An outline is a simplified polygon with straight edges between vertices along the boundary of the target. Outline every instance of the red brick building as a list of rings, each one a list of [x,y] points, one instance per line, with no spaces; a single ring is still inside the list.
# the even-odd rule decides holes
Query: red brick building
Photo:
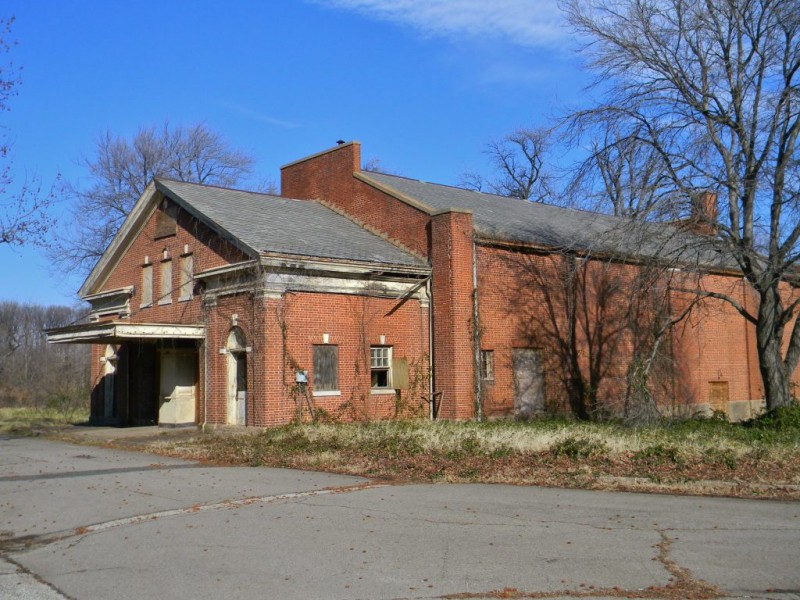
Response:
[[[643,268],[632,256],[647,256],[657,244],[666,255],[699,236],[678,231],[673,239],[658,232],[639,240],[624,231],[621,219],[526,202],[361,170],[360,144],[352,141],[282,167],[282,197],[156,179],[148,188],[79,292],[92,306],[90,323],[49,331],[50,342],[93,343],[92,421],[128,425],[147,423],[270,426],[308,417],[310,409],[346,420],[425,415],[456,419],[533,414],[547,408],[564,409],[570,398],[558,337],[568,299],[559,290],[564,266],[582,269],[583,316],[573,344],[579,369],[598,371],[595,409],[618,413],[630,384],[630,362],[646,332],[615,324],[636,300],[626,290]],[[755,352],[753,327],[727,305],[719,301],[694,308],[666,337],[669,368],[655,371],[650,384],[663,406],[691,411],[714,407],[741,419],[761,405],[763,395]],[[747,304],[749,295],[736,273],[704,259],[703,286],[735,293]],[[683,255],[662,272],[675,276],[690,259]],[[671,315],[690,301],[671,297]]]

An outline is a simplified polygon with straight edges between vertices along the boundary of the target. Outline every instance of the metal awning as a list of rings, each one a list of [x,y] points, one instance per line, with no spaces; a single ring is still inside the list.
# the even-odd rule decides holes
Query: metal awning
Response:
[[[49,343],[112,343],[135,339],[146,340],[173,339],[205,339],[205,329],[203,325],[165,324],[153,324],[118,322],[111,322],[82,324],[44,330]]]

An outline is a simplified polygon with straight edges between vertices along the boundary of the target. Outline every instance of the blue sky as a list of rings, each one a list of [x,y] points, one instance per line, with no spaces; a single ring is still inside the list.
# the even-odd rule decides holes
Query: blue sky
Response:
[[[80,157],[91,156],[95,137],[106,131],[129,137],[141,126],[164,123],[189,124],[202,121],[225,137],[231,146],[250,152],[257,160],[252,184],[279,180],[279,165],[333,146],[338,139],[362,141],[362,159],[379,158],[382,166],[398,174],[453,185],[464,171],[489,172],[484,144],[521,126],[543,125],[566,106],[578,104],[587,81],[568,31],[561,24],[555,0],[351,0],[177,1],[3,0],[0,15],[16,17],[12,33],[18,44],[7,57],[21,68],[22,83],[0,122],[12,144],[13,173],[17,183],[36,174],[46,185],[58,176],[77,185],[87,181]],[[83,278],[75,273],[52,273],[41,250],[0,248],[0,300],[71,305]],[[58,227],[70,227],[66,200],[57,207]]]

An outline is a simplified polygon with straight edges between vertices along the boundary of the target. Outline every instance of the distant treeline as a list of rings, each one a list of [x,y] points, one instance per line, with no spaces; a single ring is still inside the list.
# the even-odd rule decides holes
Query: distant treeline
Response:
[[[0,407],[5,406],[59,407],[88,405],[89,391],[89,345],[48,344],[43,329],[62,326],[80,321],[86,312],[84,308],[61,306],[45,306],[4,301],[0,303]]]

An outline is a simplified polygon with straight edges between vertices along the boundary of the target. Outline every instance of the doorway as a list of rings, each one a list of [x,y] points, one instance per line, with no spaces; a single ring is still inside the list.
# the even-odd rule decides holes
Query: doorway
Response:
[[[117,349],[114,345],[106,345],[103,358],[103,397],[102,418],[108,422],[116,416],[116,377],[118,356]]]
[[[512,353],[514,384],[514,413],[517,418],[529,418],[544,411],[544,381],[541,352],[535,349],[527,348],[513,348]]]
[[[195,423],[196,419],[197,355],[194,351],[180,349],[165,349],[160,351],[160,386],[158,420],[159,425],[174,425]]]
[[[246,425],[247,421],[247,350],[245,336],[241,329],[237,327],[230,331],[226,346],[228,359],[227,370],[228,397],[227,402],[227,423],[233,425]]]

